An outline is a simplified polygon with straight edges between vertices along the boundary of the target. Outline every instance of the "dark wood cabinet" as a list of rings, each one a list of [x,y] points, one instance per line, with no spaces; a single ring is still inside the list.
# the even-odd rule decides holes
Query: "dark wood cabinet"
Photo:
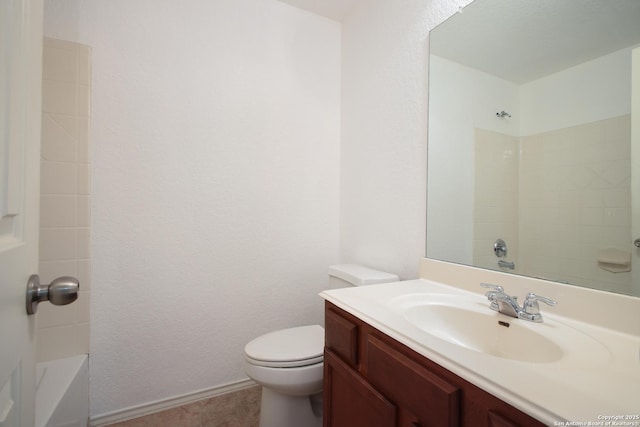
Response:
[[[326,301],[325,319],[324,400],[324,427],[545,427],[543,424],[419,354],[352,315]]]

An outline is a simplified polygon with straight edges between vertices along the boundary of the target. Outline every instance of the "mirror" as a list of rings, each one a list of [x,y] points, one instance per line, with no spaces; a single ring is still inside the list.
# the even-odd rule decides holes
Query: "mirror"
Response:
[[[640,228],[640,209],[631,207],[640,205],[640,170],[632,169],[632,154],[640,151],[638,136],[640,132],[640,114],[632,115],[632,75],[639,82],[640,66],[632,67],[632,58],[640,65],[640,0],[476,0],[430,32],[427,258],[442,260],[631,295],[640,296],[640,251],[633,243]]]

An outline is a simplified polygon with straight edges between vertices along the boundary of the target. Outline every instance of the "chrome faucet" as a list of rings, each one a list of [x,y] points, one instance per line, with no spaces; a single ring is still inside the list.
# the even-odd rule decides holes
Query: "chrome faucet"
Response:
[[[538,323],[544,322],[542,316],[539,310],[539,306],[538,301],[541,301],[551,306],[557,305],[556,301],[532,293],[528,293],[521,308],[517,301],[517,297],[505,294],[502,286],[485,283],[481,283],[481,286],[490,289],[485,294],[491,303],[490,308],[503,314],[517,318]]]

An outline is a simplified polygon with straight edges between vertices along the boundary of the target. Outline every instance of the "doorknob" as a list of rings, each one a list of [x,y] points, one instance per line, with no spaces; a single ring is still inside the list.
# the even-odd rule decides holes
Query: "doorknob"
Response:
[[[640,238],[638,238],[634,240],[634,245],[639,248],[640,248]]]
[[[31,275],[28,281],[27,285],[26,306],[27,314],[32,315],[36,313],[38,304],[44,301],[48,301],[55,305],[66,305],[75,301],[78,297],[79,281],[75,278],[67,276],[63,276],[55,279],[48,285],[40,285],[39,275]]]

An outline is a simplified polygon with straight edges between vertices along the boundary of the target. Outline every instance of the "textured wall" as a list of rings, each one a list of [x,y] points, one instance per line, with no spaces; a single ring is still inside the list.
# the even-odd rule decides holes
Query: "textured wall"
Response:
[[[415,0],[399,3],[389,0],[365,2],[342,25],[343,41],[340,45],[340,24],[270,0],[112,1],[48,0],[44,31],[50,36],[89,44],[93,52],[93,122],[94,164],[91,413],[96,415],[241,379],[241,348],[250,338],[268,330],[320,320],[320,305],[315,293],[325,287],[326,266],[338,260],[361,263],[400,274],[403,278],[417,277],[418,259],[424,255],[426,198],[427,32],[458,9],[459,2]]]
[[[247,378],[242,371],[242,346],[256,335],[279,328],[321,321],[322,301],[316,294],[325,287],[327,266],[338,261],[340,46],[340,24],[275,1],[252,0],[134,1],[123,0],[103,1],[48,0],[45,29],[48,36],[77,41],[93,47],[93,145],[94,187],[92,251],[93,257],[91,320],[91,415],[98,415]]]
[[[343,65],[341,147],[341,253],[344,261],[355,262],[398,274],[404,279],[418,277],[418,261],[425,253],[427,142],[427,93],[428,31],[470,1],[420,0],[403,1],[401,6],[394,0],[363,1],[343,22],[342,61]]]

